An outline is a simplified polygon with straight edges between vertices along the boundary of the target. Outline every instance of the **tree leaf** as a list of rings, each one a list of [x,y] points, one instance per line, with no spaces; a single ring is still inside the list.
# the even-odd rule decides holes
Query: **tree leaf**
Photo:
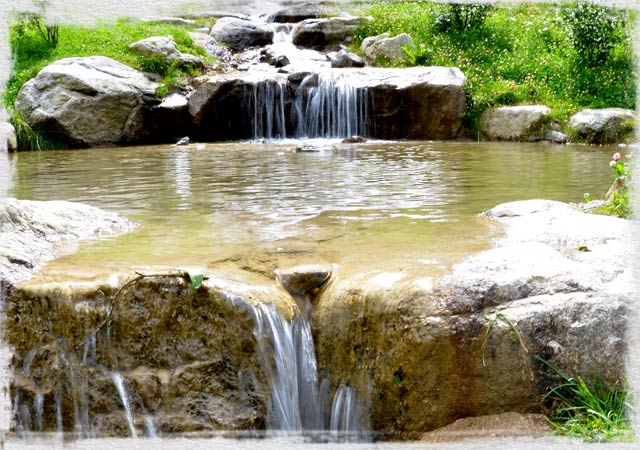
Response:
[[[193,274],[189,272],[186,272],[187,275],[190,283],[195,290],[199,289],[202,285],[203,280],[205,275],[201,274]]]

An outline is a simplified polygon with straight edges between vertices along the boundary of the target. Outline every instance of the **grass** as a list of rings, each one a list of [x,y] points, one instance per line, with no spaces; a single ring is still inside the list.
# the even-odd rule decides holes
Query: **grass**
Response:
[[[414,2],[395,1],[378,3],[361,9],[359,13],[373,16],[372,21],[359,28],[355,42],[357,46],[365,37],[387,32],[394,34],[405,32],[412,37],[417,47],[401,62],[376,61],[378,64],[399,66],[428,65],[457,66],[466,76],[467,105],[464,120],[464,127],[473,133],[478,131],[478,120],[482,112],[490,106],[521,104],[544,104],[552,108],[554,121],[564,122],[577,110],[588,107],[595,108],[610,107],[635,108],[636,96],[636,78],[631,38],[631,29],[636,17],[632,11],[622,11],[627,18],[622,39],[614,45],[605,63],[593,68],[581,63],[571,39],[571,26],[562,16],[562,6],[547,4],[501,4],[492,11],[481,26],[456,32],[444,32],[437,27],[437,18],[444,14],[446,6],[430,2]]]
[[[22,85],[37,74],[44,67],[54,61],[69,57],[78,57],[98,55],[109,57],[137,69],[158,73],[163,77],[159,89],[159,94],[166,94],[179,85],[185,76],[194,75],[193,71],[187,68],[180,68],[149,58],[142,57],[129,51],[128,46],[132,43],[148,37],[172,35],[180,51],[204,57],[206,53],[203,48],[194,45],[186,27],[160,23],[151,23],[127,19],[121,19],[114,23],[101,23],[94,27],[67,25],[59,25],[59,38],[56,46],[50,45],[31,27],[21,27],[19,21],[10,29],[10,41],[14,64],[12,73],[7,83],[3,99],[8,110],[12,112],[12,122],[18,132],[19,148],[40,150],[50,148],[60,148],[61,143],[50,137],[43,136],[28,126],[13,109],[13,103]]]
[[[601,380],[596,376],[594,380],[593,387],[589,387],[581,377],[570,377],[544,359],[538,358],[541,362],[552,370],[560,379],[560,384],[549,391],[542,399],[543,403],[551,403],[554,410],[549,419],[550,424],[561,434],[580,438],[589,442],[633,441],[633,435],[628,414],[631,408],[628,402],[629,391],[619,386],[605,387]]]

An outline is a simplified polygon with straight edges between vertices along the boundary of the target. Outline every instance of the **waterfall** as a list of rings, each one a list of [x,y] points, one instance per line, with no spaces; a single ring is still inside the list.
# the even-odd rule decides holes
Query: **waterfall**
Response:
[[[113,372],[112,379],[116,387],[120,397],[122,403],[125,410],[126,418],[130,433],[132,438],[137,438],[137,433],[134,425],[128,392],[127,392],[122,375],[117,372]]]
[[[369,98],[367,89],[359,89],[348,83],[339,71],[328,71],[313,75],[306,76],[296,94],[295,105],[294,109],[296,117],[296,136],[308,138],[318,137],[329,138],[338,138],[356,135],[368,136],[368,114]]]
[[[338,70],[332,70],[306,76],[295,91],[286,81],[266,81],[253,84],[246,98],[248,106],[248,118],[252,124],[252,139],[283,139],[288,137],[303,138],[342,138],[356,135],[369,136],[369,94],[367,89],[354,87]]]
[[[337,391],[329,411],[330,384],[328,379],[323,379],[319,386],[315,351],[309,321],[298,315],[288,322],[280,317],[274,305],[259,304],[254,310],[256,324],[254,331],[262,361],[272,385],[272,399],[268,409],[268,424],[271,429],[296,432],[331,430],[336,440],[346,433],[356,435],[360,441],[366,437],[366,431],[360,420],[360,401],[354,387],[341,386]]]
[[[286,82],[281,81],[279,82],[271,82],[257,83],[252,86],[252,100],[250,108],[253,113],[253,132],[252,134],[254,139],[283,139],[287,137],[285,111]]]

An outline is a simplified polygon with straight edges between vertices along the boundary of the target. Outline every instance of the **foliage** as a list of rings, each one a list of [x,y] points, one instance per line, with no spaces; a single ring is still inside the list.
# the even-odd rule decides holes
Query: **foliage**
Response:
[[[623,218],[628,218],[632,216],[633,211],[630,202],[628,189],[629,171],[629,165],[623,161],[620,153],[614,153],[609,164],[613,171],[614,177],[614,182],[612,188],[610,197],[605,205],[597,210],[596,212],[609,215],[614,215]]]
[[[581,62],[592,67],[605,62],[616,43],[624,38],[622,31],[625,25],[625,16],[622,11],[588,2],[580,2],[567,4],[563,9],[563,15],[570,27],[570,34],[573,45]]]
[[[595,375],[593,387],[589,387],[581,377],[569,377],[556,367],[547,361],[538,357],[541,362],[552,370],[560,379],[560,383],[544,395],[542,399],[543,404],[550,405],[553,411],[549,419],[552,426],[561,434],[579,437],[590,442],[599,442],[629,440],[632,438],[631,425],[627,414],[631,408],[627,400],[629,393],[624,387],[617,386],[605,387],[600,378]]]
[[[479,28],[484,22],[487,16],[493,8],[493,5],[477,4],[452,3],[444,6],[444,11],[436,17],[434,25],[437,30],[444,32],[459,32],[474,28]]]
[[[366,37],[388,32],[392,35],[407,32],[417,45],[405,60],[394,64],[403,66],[426,65],[452,66],[460,68],[467,78],[466,85],[467,102],[463,124],[469,133],[477,132],[479,117],[485,109],[492,106],[541,103],[551,107],[555,120],[564,121],[578,109],[610,107],[635,108],[636,98],[636,77],[631,38],[631,26],[637,13],[632,11],[619,11],[627,20],[618,22],[617,32],[620,37],[610,49],[606,61],[596,67],[584,64],[573,44],[571,27],[566,16],[562,12],[566,7],[549,4],[518,4],[498,3],[485,18],[481,26],[468,28],[463,32],[441,32],[436,23],[443,10],[443,5],[433,2],[378,2],[359,12],[372,16],[373,20],[362,25],[356,32],[356,44]]]
[[[129,44],[148,37],[172,35],[179,51],[205,57],[206,53],[203,48],[194,44],[185,27],[160,23],[143,22],[129,19],[122,19],[114,23],[101,23],[95,27],[71,26],[63,25],[59,26],[59,35],[56,27],[56,45],[52,45],[42,34],[43,21],[37,16],[27,15],[19,18],[10,29],[10,42],[13,58],[13,69],[4,93],[4,103],[8,110],[13,112],[12,122],[17,131],[19,148],[38,150],[53,148],[61,148],[63,143],[56,142],[55,136],[44,136],[32,128],[21,118],[16,115],[13,104],[22,85],[37,74],[44,67],[54,61],[69,57],[79,57],[97,55],[107,56],[137,69],[156,73],[164,77],[159,86],[159,94],[169,93],[179,87],[185,75],[195,75],[195,69],[189,67],[179,68],[159,60],[137,55],[128,50]]]
[[[483,338],[482,347],[482,367],[486,367],[486,362],[485,358],[487,346],[490,334],[493,327],[498,326],[500,322],[507,325],[510,329],[509,335],[513,343],[518,343],[527,354],[529,351],[525,345],[521,334],[517,324],[512,321],[502,313],[497,313],[493,317],[484,315],[484,318],[487,322],[487,327]]]
[[[10,38],[12,44],[28,37],[30,39],[36,36],[43,40],[44,44],[53,48],[57,46],[59,38],[59,26],[56,24],[47,25],[40,15],[28,12],[19,14],[18,18],[12,28],[12,35]]]
[[[33,33],[20,33],[20,26],[13,25],[10,30],[10,41],[14,64],[12,73],[5,90],[4,101],[6,106],[11,107],[21,86],[45,66],[53,61],[69,57],[77,57],[90,56],[98,54],[109,57],[140,70],[145,70],[145,64],[149,67],[153,65],[145,57],[133,54],[128,48],[129,44],[148,37],[172,35],[180,51],[201,56],[207,55],[204,49],[194,44],[185,27],[161,23],[152,23],[125,19],[121,19],[115,23],[101,23],[95,27],[90,27],[61,25],[58,44],[54,49]]]

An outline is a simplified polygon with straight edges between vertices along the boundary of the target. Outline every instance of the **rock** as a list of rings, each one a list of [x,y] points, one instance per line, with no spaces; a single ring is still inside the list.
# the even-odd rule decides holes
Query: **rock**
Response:
[[[342,140],[341,142],[344,143],[363,143],[367,141],[367,139],[361,136],[355,135],[350,137],[349,137]]]
[[[205,12],[189,13],[182,15],[186,19],[192,20],[199,19],[210,19],[212,18],[216,19],[228,17],[241,19],[244,20],[250,20],[249,16],[245,14],[226,11],[203,11]]]
[[[357,55],[356,55],[347,51],[343,49],[338,52],[332,52],[326,55],[329,60],[330,60],[332,68],[340,68],[361,67],[365,67],[365,61]]]
[[[487,109],[482,115],[480,119],[480,128],[482,133],[492,140],[514,140],[523,141],[527,140],[529,136],[539,133],[544,121],[549,117],[550,111],[548,107],[536,105],[526,105],[524,106],[508,106],[492,108]]]
[[[421,436],[420,441],[435,442],[442,442],[459,441],[463,439],[485,439],[525,437],[531,438],[536,437],[551,436],[553,429],[543,414],[521,414],[513,412],[504,413],[485,416],[462,418],[449,425],[425,434]]]
[[[298,298],[306,296],[314,296],[317,292],[330,278],[333,270],[332,266],[314,264],[316,265],[296,266],[284,269],[278,271],[277,276],[280,283],[293,297]]]
[[[590,384],[595,373],[608,385],[625,380],[626,335],[632,290],[633,257],[624,249],[637,233],[635,225],[623,219],[585,214],[574,206],[557,202],[534,200],[500,205],[483,215],[504,227],[504,236],[497,241],[497,247],[466,258],[441,279],[416,278],[402,273],[370,273],[347,279],[337,272],[315,301],[313,326],[320,377],[329,376],[333,386],[348,384],[369,395],[370,407],[369,420],[373,430],[383,430],[393,436],[410,436],[447,425],[460,418],[514,412],[526,414],[546,412],[540,404],[541,396],[560,381],[537,357],[544,358],[570,376],[581,376]],[[580,246],[588,246],[589,252],[579,251]]]
[[[16,134],[15,129],[11,123],[7,121],[0,121],[0,152],[10,152],[18,150],[17,138]]]
[[[184,145],[188,145],[190,142],[190,140],[188,136],[186,137],[184,137],[177,142],[176,145],[180,146]]]
[[[18,93],[15,103],[16,109],[32,127],[54,133],[78,146],[94,146],[117,145],[133,142],[145,132],[142,126],[145,111],[157,102],[155,95],[157,84],[150,81],[140,72],[109,58],[98,56],[77,58],[68,58],[57,61],[43,68],[36,77],[25,83]]]
[[[189,109],[199,133],[195,138],[202,141],[213,140],[244,139],[253,137],[253,129],[246,125],[253,123],[252,114],[241,106],[253,101],[254,86],[272,86],[284,95],[285,118],[290,123],[295,123],[295,109],[291,107],[297,99],[307,99],[311,89],[318,86],[321,74],[325,88],[330,89],[332,85],[351,86],[353,90],[350,95],[361,96],[363,105],[367,106],[365,125],[369,137],[384,139],[454,139],[458,134],[465,105],[464,83],[466,78],[458,68],[432,67],[405,68],[328,69],[317,74],[309,74],[298,82],[303,73],[295,73],[289,76],[266,71],[236,72],[211,77],[189,97]],[[226,125],[218,127],[210,127],[212,123]],[[314,90],[320,93],[328,91]]]
[[[36,394],[44,394],[45,404],[43,423],[45,431],[56,431],[56,390],[60,389],[65,432],[73,432],[73,416],[76,387],[88,396],[83,405],[95,432],[113,436],[128,436],[129,432],[121,401],[113,383],[113,373],[119,372],[129,395],[134,425],[143,436],[146,417],[151,418],[160,433],[208,430],[237,430],[264,429],[271,389],[254,334],[256,323],[255,306],[267,300],[274,303],[285,319],[289,319],[294,303],[287,293],[273,283],[261,285],[212,276],[197,291],[180,278],[147,278],[131,286],[114,306],[110,326],[98,332],[93,346],[90,337],[104,319],[108,304],[130,274],[121,274],[120,280],[108,281],[99,276],[89,275],[85,279],[51,282],[45,277],[24,281],[15,286],[4,306],[9,321],[4,329],[6,338],[13,351],[12,390],[21,403],[32,405]]]
[[[372,61],[381,58],[391,61],[401,60],[406,57],[406,52],[403,48],[407,47],[411,49],[415,49],[415,44],[411,37],[405,33],[390,37],[388,33],[372,37],[365,38],[361,45],[361,49],[364,53],[366,58]]]
[[[62,251],[74,245],[78,240],[93,237],[114,235],[132,229],[133,225],[124,217],[116,213],[106,212],[94,207],[82,204],[62,201],[50,201],[46,202],[21,200],[3,197],[0,201],[0,271],[0,281],[11,284],[29,277],[32,272],[39,269],[43,263],[52,259]]]
[[[561,144],[565,144],[569,140],[569,136],[559,131],[551,130],[545,132],[544,139],[548,141]]]
[[[151,58],[157,58],[168,64],[178,61],[178,66],[191,66],[200,68],[204,67],[202,59],[193,55],[183,53],[178,50],[175,42],[172,36],[155,36],[141,40],[129,45],[129,50],[140,55]]]
[[[239,52],[255,46],[264,46],[272,43],[273,37],[273,30],[264,24],[256,21],[246,20],[230,17],[224,17],[216,21],[211,31],[211,35],[219,42],[224,44],[230,49],[235,52]]]
[[[347,43],[351,41],[356,28],[369,19],[358,17],[331,17],[333,18],[313,19],[308,19],[301,22],[294,28],[292,36],[293,44],[309,48],[322,49],[330,45]]]
[[[284,23],[297,23],[309,19],[314,19],[318,17],[319,4],[310,2],[307,3],[295,4],[280,10],[272,14],[269,18],[269,22]]]
[[[221,45],[212,37],[209,34],[193,32],[189,33],[195,44],[204,48],[208,55],[213,56],[225,63],[229,63],[235,59],[231,51],[226,47]]]
[[[279,53],[274,49],[270,47],[266,47],[261,51],[261,55],[264,59],[264,63],[265,62],[275,67],[282,67],[286,66],[290,64],[289,58],[285,55]]]
[[[601,144],[614,143],[622,141],[626,141],[632,138],[635,124],[635,112],[632,110],[617,108],[608,108],[606,109],[585,109],[573,115],[570,120],[568,125],[571,130],[575,140],[588,143]]]

